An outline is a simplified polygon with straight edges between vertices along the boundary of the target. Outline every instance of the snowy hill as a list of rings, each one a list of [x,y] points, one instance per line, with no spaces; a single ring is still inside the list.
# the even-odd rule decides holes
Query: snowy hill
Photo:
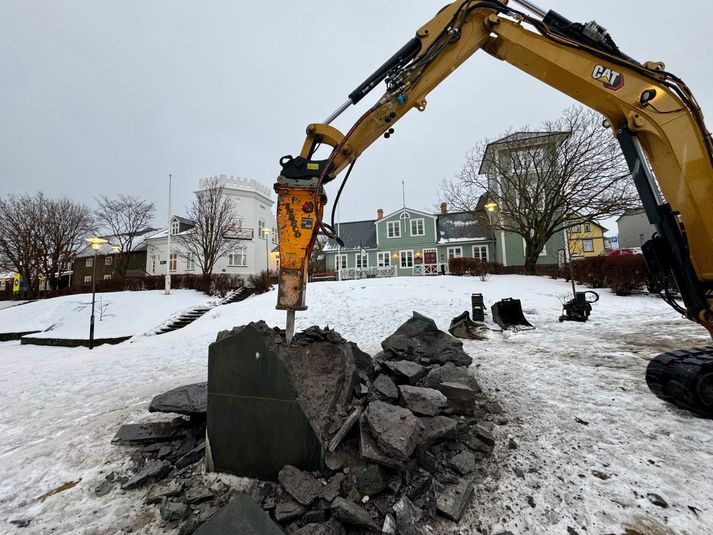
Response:
[[[174,290],[167,297],[162,290],[136,292],[127,291],[96,294],[95,309],[95,338],[109,338],[141,334],[158,325],[170,316],[185,309],[209,302],[209,297],[202,293],[192,290]],[[91,294],[79,294],[39,300],[10,308],[0,309],[0,333],[42,331],[32,336],[42,338],[65,338],[84,339],[88,338],[92,298]]]
[[[511,531],[518,534],[564,534],[569,526],[578,533],[623,533],[628,528],[649,534],[713,534],[713,422],[695,418],[656,399],[645,386],[644,373],[648,359],[664,350],[710,344],[704,330],[678,316],[659,299],[649,295],[618,297],[604,290],[588,324],[558,323],[561,305],[558,299],[570,290],[566,283],[538,277],[496,276],[484,283],[477,279],[449,277],[381,279],[309,284],[308,311],[296,314],[298,331],[314,324],[331,327],[372,355],[380,349],[380,343],[416,310],[435,319],[440,328],[446,329],[452,317],[470,308],[470,293],[483,292],[487,306],[504,297],[520,298],[534,331],[515,333],[491,333],[489,341],[464,343],[465,350],[474,357],[473,371],[490,398],[503,406],[507,423],[495,428],[498,442],[485,479],[476,481],[475,497],[460,528],[460,533]],[[0,438],[0,522],[18,518],[32,518],[32,533],[110,533],[130,528],[143,533],[163,533],[159,521],[142,514],[143,492],[113,492],[99,499],[92,490],[107,471],[123,473],[128,469],[127,450],[109,444],[120,423],[162,418],[145,412],[152,395],[186,383],[205,380],[208,348],[218,331],[263,318],[270,325],[284,326],[284,312],[275,310],[275,291],[234,304],[216,307],[186,328],[157,337],[140,337],[119,345],[90,350],[23,346],[16,342],[0,343]],[[80,484],[41,503],[31,500],[60,484],[81,478]],[[645,498],[648,492],[664,496],[670,508],[660,508]],[[434,525],[432,533],[453,533],[453,524]],[[507,449],[508,437],[515,438],[517,449]]]

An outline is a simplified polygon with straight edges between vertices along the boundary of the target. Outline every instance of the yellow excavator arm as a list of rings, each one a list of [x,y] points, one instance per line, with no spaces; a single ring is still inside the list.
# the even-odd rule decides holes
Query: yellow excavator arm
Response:
[[[351,164],[380,136],[389,136],[395,123],[411,110],[425,111],[427,95],[462,63],[479,49],[520,69],[602,114],[620,143],[649,221],[657,228],[657,234],[643,247],[648,266],[667,284],[664,298],[682,314],[706,327],[713,336],[713,144],[700,109],[687,86],[660,63],[640,63],[622,53],[604,28],[593,22],[585,24],[574,23],[553,11],[545,12],[526,0],[512,0],[527,10],[522,11],[508,5],[507,0],[492,1],[459,0],[448,5],[416,32],[416,36],[348,96],[349,100],[323,123],[310,124],[299,156],[282,158],[282,172],[275,187],[278,194],[278,220],[280,257],[278,308],[288,310],[288,339],[293,335],[295,310],[304,310],[308,259],[318,232],[337,239],[332,229],[321,220],[325,201],[323,186]],[[344,135],[329,124],[346,108],[356,103],[385,79],[386,91]],[[326,160],[312,159],[321,143],[333,148]],[[678,290],[683,306],[672,296]],[[713,371],[710,388],[713,393]]]

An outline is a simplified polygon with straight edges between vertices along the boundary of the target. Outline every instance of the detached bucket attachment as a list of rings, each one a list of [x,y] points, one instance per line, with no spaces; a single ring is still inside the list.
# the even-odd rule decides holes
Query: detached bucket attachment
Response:
[[[504,330],[508,329],[517,330],[531,330],[536,328],[528,322],[523,313],[520,299],[506,298],[492,305],[491,309],[493,320],[496,323]]]
[[[465,311],[460,315],[453,318],[449,328],[449,333],[454,337],[463,339],[484,340],[488,339],[488,334],[489,329],[481,323],[477,323],[471,320],[469,312]]]

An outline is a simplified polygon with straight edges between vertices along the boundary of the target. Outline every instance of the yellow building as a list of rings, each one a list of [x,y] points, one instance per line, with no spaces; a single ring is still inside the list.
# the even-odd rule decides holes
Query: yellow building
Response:
[[[605,239],[604,234],[607,229],[592,221],[586,221],[572,227],[567,232],[568,245],[570,257],[586,257],[597,256],[601,254],[605,251]]]

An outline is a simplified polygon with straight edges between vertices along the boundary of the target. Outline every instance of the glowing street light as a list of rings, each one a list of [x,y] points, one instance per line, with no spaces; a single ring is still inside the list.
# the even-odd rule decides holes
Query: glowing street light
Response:
[[[89,344],[89,350],[93,349],[95,315],[95,301],[96,279],[97,252],[102,244],[108,243],[108,240],[98,237],[84,238],[91,246],[94,251],[93,263],[92,290],[92,303],[90,323]]]

